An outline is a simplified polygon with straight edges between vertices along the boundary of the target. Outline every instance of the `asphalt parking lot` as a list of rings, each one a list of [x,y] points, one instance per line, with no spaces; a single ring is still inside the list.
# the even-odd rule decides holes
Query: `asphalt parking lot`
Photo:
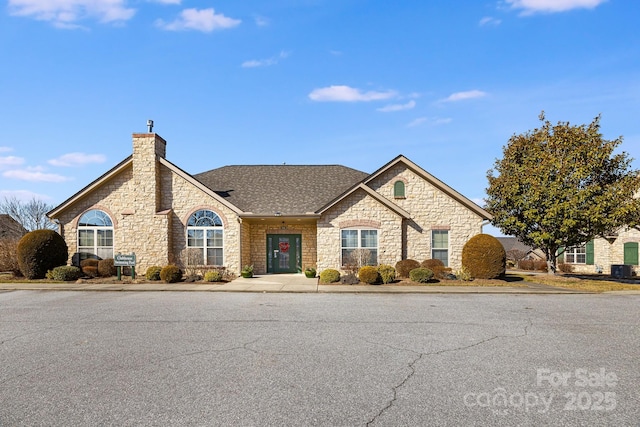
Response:
[[[640,353],[640,295],[323,294],[13,291],[0,293],[0,425],[226,425],[248,426],[283,425],[353,426],[442,425],[607,425],[638,426],[640,415],[640,371],[637,364]]]

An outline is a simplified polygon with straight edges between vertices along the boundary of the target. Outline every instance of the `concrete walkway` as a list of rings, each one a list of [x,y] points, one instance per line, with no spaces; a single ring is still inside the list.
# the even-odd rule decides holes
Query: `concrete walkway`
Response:
[[[310,279],[301,274],[292,274],[261,275],[250,278],[239,278],[227,283],[179,283],[169,284],[161,282],[127,283],[127,281],[107,283],[74,282],[56,283],[41,282],[33,283],[0,283],[0,291],[21,290],[54,290],[77,291],[197,291],[220,292],[245,292],[268,293],[276,292],[291,293],[357,293],[361,294],[382,293],[404,294],[411,293],[445,293],[454,294],[463,293],[486,294],[569,294],[590,293],[557,288],[533,283],[522,287],[498,287],[425,285],[417,286],[383,285],[363,285],[319,284],[317,278]],[[640,294],[640,286],[638,291],[623,291],[610,293],[633,294]]]

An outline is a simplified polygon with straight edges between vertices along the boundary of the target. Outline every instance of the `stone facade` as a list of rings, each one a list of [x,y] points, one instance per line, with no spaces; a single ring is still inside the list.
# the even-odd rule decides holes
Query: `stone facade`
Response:
[[[611,265],[615,265],[624,264],[625,259],[624,254],[624,244],[633,242],[640,244],[640,230],[634,228],[622,227],[616,235],[605,238],[597,238],[593,240],[594,245],[593,254],[594,261],[593,264],[571,264],[574,272],[591,274],[600,272],[604,274],[611,274]],[[640,273],[640,267],[637,265],[632,265],[632,270],[636,276]]]
[[[155,133],[133,134],[133,155],[52,211],[49,215],[60,222],[60,231],[73,255],[78,250],[78,220],[87,210],[98,209],[108,214],[113,223],[114,253],[136,253],[138,273],[143,273],[150,266],[185,262],[187,221],[193,213],[202,209],[211,210],[219,216],[223,225],[224,267],[237,275],[244,265],[253,265],[255,274],[267,273],[267,236],[281,234],[300,235],[302,261],[296,270],[313,267],[320,271],[329,268],[341,269],[341,229],[377,229],[378,247],[378,263],[394,265],[398,261],[409,258],[421,261],[431,258],[431,234],[433,230],[448,230],[448,263],[454,270],[460,267],[462,247],[470,237],[481,232],[483,222],[490,215],[401,156],[384,167],[321,211],[290,217],[277,218],[244,212],[215,192],[165,159],[166,142]],[[398,180],[404,182],[405,194],[401,197],[394,196],[394,185]]]

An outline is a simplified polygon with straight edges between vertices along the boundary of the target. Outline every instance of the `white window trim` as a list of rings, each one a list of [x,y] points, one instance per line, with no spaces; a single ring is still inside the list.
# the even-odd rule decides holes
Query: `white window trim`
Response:
[[[431,229],[431,258],[435,260],[434,253],[435,250],[441,250],[439,251],[446,250],[447,252],[447,261],[445,266],[448,267],[450,264],[450,256],[451,252],[450,247],[450,230],[446,229]],[[446,232],[447,236],[447,248],[434,247],[434,232]]]
[[[105,250],[110,249],[110,256],[103,259],[113,258],[115,251],[115,233],[112,219],[106,212],[100,209],[92,209],[80,215],[80,219],[92,211],[98,211],[108,218],[112,225],[108,226],[80,225],[80,221],[78,222],[77,231],[77,253],[90,253],[100,258],[99,249]],[[102,246],[98,245],[98,231],[100,230],[111,231],[112,246]],[[81,246],[80,237],[81,231],[91,231],[93,235],[93,246]]]
[[[564,263],[571,264],[582,265],[586,264],[586,245],[578,245],[580,246],[575,246],[565,249],[564,256]],[[579,255],[584,256],[584,261],[581,262],[577,261]],[[571,261],[568,260],[571,255],[573,260]],[[578,252],[579,249],[582,252]]]
[[[377,266],[379,255],[379,244],[380,230],[376,228],[366,227],[349,227],[340,229],[340,265],[344,268],[345,264],[343,257],[343,250],[346,248],[342,246],[342,231],[357,231],[358,233],[357,239],[358,247],[348,247],[345,249],[353,249],[351,250],[360,249],[375,249],[371,247],[361,247],[361,231],[376,231],[376,248],[375,246],[376,256],[375,262]]]
[[[224,223],[218,213],[211,209],[198,209],[189,215],[187,221],[187,225],[185,229],[185,235],[186,249],[198,249],[202,250],[202,254],[203,264],[197,264],[202,265],[216,267],[222,267],[226,265],[226,253],[224,241],[225,236],[224,227]],[[193,215],[201,211],[207,211],[211,212],[218,217],[222,225],[218,226],[189,226],[189,222]],[[207,230],[218,230],[222,231],[222,246],[207,246]],[[222,249],[222,264],[208,264],[207,249]],[[203,232],[203,246],[189,246],[189,231],[201,231]]]

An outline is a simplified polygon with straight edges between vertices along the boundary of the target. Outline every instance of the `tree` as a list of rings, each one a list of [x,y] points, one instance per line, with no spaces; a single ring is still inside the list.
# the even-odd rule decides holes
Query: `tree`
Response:
[[[24,227],[26,230],[31,231],[39,229],[57,229],[57,225],[50,221],[46,214],[53,209],[54,206],[48,204],[43,201],[33,197],[30,201],[26,202],[22,201],[15,197],[5,197],[0,204],[0,212],[8,214]]]
[[[622,137],[612,140],[604,140],[600,131],[600,115],[588,125],[573,126],[566,122],[550,123],[542,112],[539,118],[542,123],[541,127],[520,135],[513,135],[503,150],[503,159],[495,161],[494,168],[487,172],[488,182],[486,208],[493,216],[492,224],[508,235],[515,235],[523,244],[542,249],[546,254],[549,273],[555,273],[557,256],[566,248],[583,244],[598,236],[604,236],[616,231],[623,225],[637,226],[640,210],[640,200],[636,196],[640,188],[640,172],[631,168],[631,158],[624,152],[613,153],[622,142]]]

